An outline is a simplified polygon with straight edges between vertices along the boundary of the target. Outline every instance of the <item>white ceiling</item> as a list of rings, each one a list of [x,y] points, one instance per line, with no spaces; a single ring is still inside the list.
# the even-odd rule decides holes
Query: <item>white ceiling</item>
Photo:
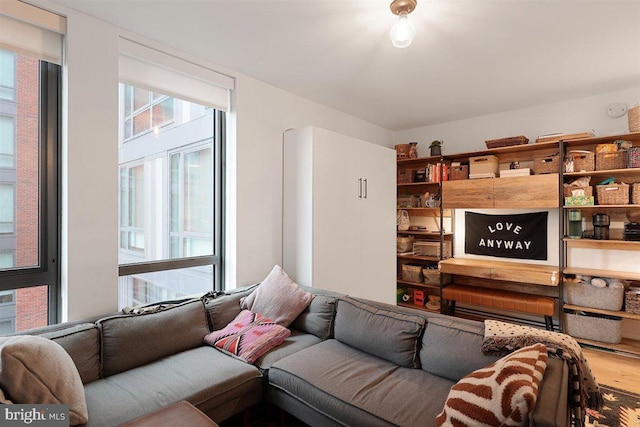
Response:
[[[410,16],[418,31],[413,44],[407,49],[393,49],[387,34],[395,19],[389,9],[390,0],[54,0],[59,3],[186,52],[392,130],[407,129],[628,88],[640,84],[640,0],[418,0],[418,6]]]

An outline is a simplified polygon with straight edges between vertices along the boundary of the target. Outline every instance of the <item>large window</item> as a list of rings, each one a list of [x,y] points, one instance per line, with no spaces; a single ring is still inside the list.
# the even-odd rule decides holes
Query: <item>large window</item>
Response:
[[[0,168],[14,168],[15,146],[15,116],[5,115],[0,114]]]
[[[143,304],[206,292],[221,287],[221,192],[222,144],[224,136],[224,113],[215,109],[130,85],[120,84],[119,215],[119,260],[120,264],[119,307]]]
[[[59,280],[58,259],[58,182],[59,98],[60,67],[33,56],[0,49],[0,334],[42,326],[57,320]]]

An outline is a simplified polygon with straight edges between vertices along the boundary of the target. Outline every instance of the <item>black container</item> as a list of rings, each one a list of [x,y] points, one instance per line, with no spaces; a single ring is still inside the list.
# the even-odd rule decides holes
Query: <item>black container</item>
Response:
[[[609,240],[609,232],[610,220],[609,215],[605,214],[594,214],[593,217],[594,235],[594,239],[601,240]]]
[[[427,176],[426,171],[425,169],[420,169],[416,171],[415,172],[415,182],[424,182],[427,180]]]
[[[623,236],[624,240],[631,241],[640,241],[640,223],[626,223],[624,226],[624,231]]]

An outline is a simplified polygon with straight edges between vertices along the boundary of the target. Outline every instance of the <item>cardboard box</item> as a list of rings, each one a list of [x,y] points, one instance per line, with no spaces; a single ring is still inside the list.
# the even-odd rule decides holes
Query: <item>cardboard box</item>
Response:
[[[493,173],[496,177],[499,172],[499,164],[498,157],[491,155],[484,156],[472,157],[469,159],[470,167],[469,171],[470,175],[487,174]]]
[[[568,197],[565,197],[565,206],[593,206],[594,204],[594,196],[572,196]]]

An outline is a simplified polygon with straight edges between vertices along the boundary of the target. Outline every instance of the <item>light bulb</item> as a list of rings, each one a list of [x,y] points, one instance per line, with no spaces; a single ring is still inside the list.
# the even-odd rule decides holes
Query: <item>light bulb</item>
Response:
[[[415,36],[415,28],[413,24],[409,21],[407,14],[400,14],[397,22],[393,26],[390,31],[390,36],[393,46],[397,48],[404,48],[410,46]]]

